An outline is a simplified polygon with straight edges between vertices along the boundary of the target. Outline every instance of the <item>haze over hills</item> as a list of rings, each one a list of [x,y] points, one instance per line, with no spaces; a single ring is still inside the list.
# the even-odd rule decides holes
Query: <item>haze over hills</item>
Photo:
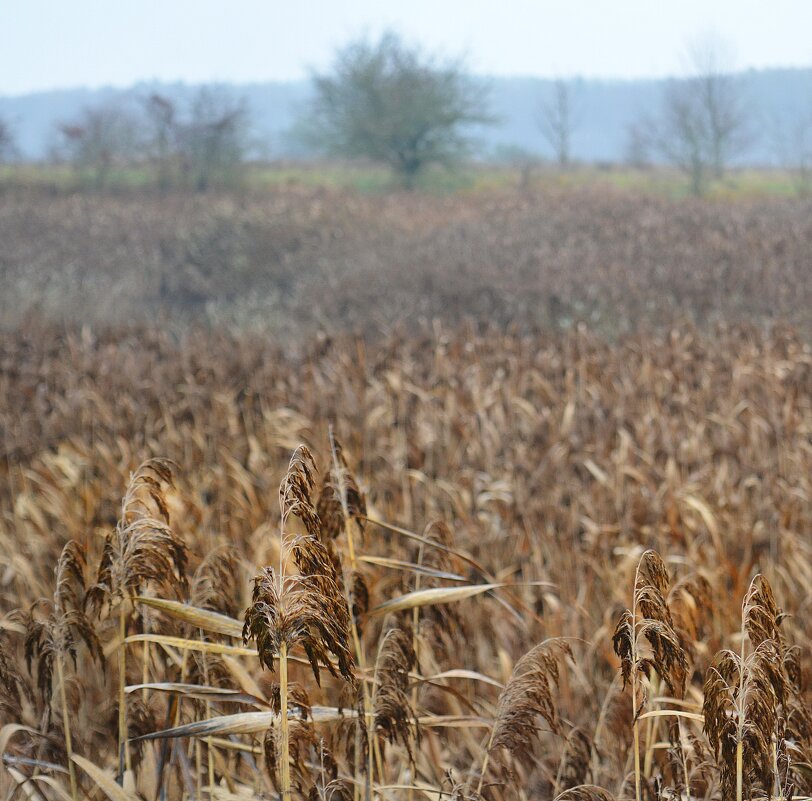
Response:
[[[588,162],[616,162],[625,159],[628,127],[643,116],[658,114],[666,80],[613,80],[578,78],[571,81],[578,122],[573,139],[574,158]],[[0,115],[11,123],[22,158],[29,160],[45,159],[54,140],[55,125],[75,118],[83,107],[111,101],[137,108],[139,99],[157,91],[183,106],[198,87],[181,83],[143,82],[126,89],[62,89],[25,95],[0,97]],[[771,164],[776,160],[776,138],[812,117],[812,69],[773,69],[745,71],[736,75],[751,119],[748,145],[738,161],[743,164]],[[552,155],[539,130],[539,108],[552,91],[553,80],[523,77],[507,78],[480,78],[490,86],[490,109],[497,122],[476,131],[478,157],[492,158],[522,151],[539,156]],[[226,84],[222,89],[245,100],[251,116],[251,138],[256,156],[276,159],[311,156],[295,135],[295,125],[311,94],[309,81],[284,83]]]

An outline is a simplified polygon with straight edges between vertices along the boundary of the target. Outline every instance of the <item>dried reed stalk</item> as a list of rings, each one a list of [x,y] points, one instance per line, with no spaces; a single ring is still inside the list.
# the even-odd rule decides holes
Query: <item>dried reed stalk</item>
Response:
[[[71,791],[73,801],[78,801],[79,792],[73,759],[73,745],[67,697],[64,662],[67,657],[71,658],[76,668],[78,644],[83,641],[93,658],[103,661],[103,653],[95,631],[83,608],[86,562],[83,548],[75,541],[68,541],[60,554],[55,571],[55,589],[51,600],[43,599],[36,603],[29,612],[26,629],[25,653],[30,671],[35,658],[37,662],[37,684],[44,700],[51,701],[54,666],[56,670]],[[38,619],[35,612],[38,606],[47,607],[48,615],[45,620]]]
[[[722,650],[717,654],[705,678],[703,710],[705,719],[704,728],[717,757],[721,757],[721,776],[723,797],[743,801],[745,790],[750,794],[752,785],[757,784],[767,793],[771,794],[775,778],[776,754],[773,747],[773,736],[776,731],[779,708],[786,703],[788,688],[783,669],[783,643],[778,629],[782,616],[766,578],[759,574],[754,577],[742,602],[741,651]],[[753,650],[747,655],[746,646],[748,639]]]
[[[118,727],[119,757],[119,783],[123,782],[124,770],[131,771],[132,767],[128,742],[125,688],[127,664],[125,639],[127,635],[127,602],[143,588],[149,585],[172,591],[181,598],[187,590],[186,569],[187,552],[185,544],[172,530],[166,496],[167,489],[173,487],[172,463],[165,459],[150,459],[140,465],[132,475],[121,505],[120,517],[114,531],[107,535],[95,585],[88,590],[86,602],[99,610],[105,605],[118,605],[119,640]]]
[[[660,556],[654,550],[647,550],[640,558],[635,573],[632,608],[624,611],[617,625],[613,638],[614,651],[620,657],[624,688],[630,684],[632,705],[635,793],[636,801],[642,800],[640,752],[639,717],[646,700],[645,695],[639,692],[639,676],[650,678],[652,669],[656,671],[674,697],[679,698],[683,696],[687,670],[686,655],[676,632],[666,599],[669,591],[669,579],[666,567]],[[650,655],[643,655],[644,642],[648,643]]]
[[[320,684],[320,665],[351,684],[355,682],[352,657],[349,647],[351,617],[348,606],[339,589],[339,580],[332,560],[321,540],[321,523],[311,500],[315,469],[312,456],[306,447],[300,445],[291,458],[285,478],[280,487],[280,558],[278,571],[266,566],[255,578],[251,605],[246,609],[243,638],[246,643],[255,639],[260,663],[273,672],[277,661],[279,674],[280,712],[279,763],[283,801],[289,801],[291,793],[289,758],[290,743],[288,709],[288,665],[291,649],[298,645],[305,650],[315,681]],[[304,529],[304,534],[291,534],[288,529],[292,517],[298,518]],[[286,574],[288,558],[297,568],[297,575]],[[330,660],[331,654],[337,659],[337,667]]]
[[[532,755],[532,745],[539,733],[537,717],[544,719],[553,731],[558,731],[559,721],[553,690],[559,680],[559,661],[564,657],[573,655],[569,646],[563,639],[553,638],[541,642],[525,654],[518,660],[506,685],[499,697],[497,709],[482,763],[476,797],[480,797],[491,754],[497,748],[504,749],[521,760],[529,760]]]

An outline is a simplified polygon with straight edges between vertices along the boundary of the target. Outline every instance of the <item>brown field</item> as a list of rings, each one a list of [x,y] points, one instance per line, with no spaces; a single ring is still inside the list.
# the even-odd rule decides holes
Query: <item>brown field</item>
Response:
[[[527,195],[498,191],[448,197],[291,189],[249,197],[6,195],[0,199],[3,334],[0,340],[0,752],[4,795],[44,800],[165,798],[453,801],[806,798],[812,795],[812,594],[812,217],[808,203],[783,199],[677,201],[585,189]]]
[[[452,325],[466,318],[525,327],[567,327],[578,320],[608,335],[684,321],[705,325],[716,322],[791,323],[808,331],[812,325],[812,201],[764,196],[716,200],[674,200],[601,186],[531,192],[492,190],[436,196],[419,193],[368,194],[296,186],[258,194],[207,196],[130,193],[107,195],[29,193],[0,195],[0,261],[3,278],[0,314],[7,326],[33,313],[78,322],[160,321],[161,327],[175,329],[192,321],[259,329],[290,340],[320,330],[388,331],[400,321],[439,318]]]

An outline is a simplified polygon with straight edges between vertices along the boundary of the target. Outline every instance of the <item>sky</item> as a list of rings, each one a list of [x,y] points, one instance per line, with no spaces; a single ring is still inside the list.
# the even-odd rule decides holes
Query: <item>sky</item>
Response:
[[[351,39],[393,28],[428,51],[464,57],[470,69],[479,74],[506,76],[637,78],[680,74],[686,70],[685,50],[692,41],[714,37],[725,41],[735,67],[812,66],[812,0],[427,0],[128,0],[0,0],[0,94],[8,95],[75,86],[128,86],[142,80],[201,82],[254,82],[296,80],[329,65],[334,50]]]

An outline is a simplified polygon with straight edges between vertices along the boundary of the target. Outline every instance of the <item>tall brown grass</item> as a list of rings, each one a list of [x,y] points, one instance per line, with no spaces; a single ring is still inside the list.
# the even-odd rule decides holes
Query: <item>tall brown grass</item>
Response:
[[[580,328],[542,335],[441,327],[373,343],[343,335],[307,342],[297,351],[247,336],[198,334],[179,341],[153,329],[101,332],[22,328],[0,341],[2,438],[0,550],[0,783],[8,794],[40,799],[285,798],[334,799],[546,798],[563,800],[805,798],[812,794],[808,589],[812,575],[812,348],[792,330],[725,327],[703,332],[683,325],[664,334],[628,336],[613,344]]]

